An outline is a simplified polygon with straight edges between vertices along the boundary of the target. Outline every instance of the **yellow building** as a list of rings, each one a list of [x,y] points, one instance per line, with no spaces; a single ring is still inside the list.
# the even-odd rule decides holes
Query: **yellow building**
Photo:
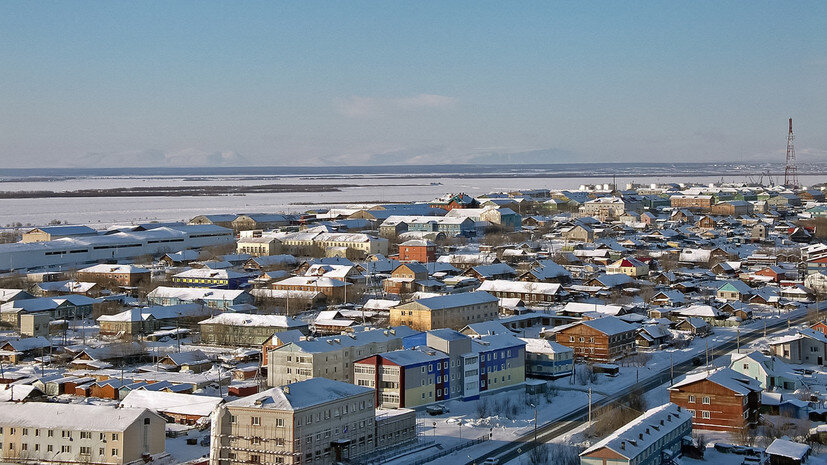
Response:
[[[406,325],[417,330],[424,331],[441,328],[460,329],[472,323],[496,319],[498,314],[498,299],[486,292],[472,292],[433,297],[418,300],[397,306],[390,310],[390,326]]]

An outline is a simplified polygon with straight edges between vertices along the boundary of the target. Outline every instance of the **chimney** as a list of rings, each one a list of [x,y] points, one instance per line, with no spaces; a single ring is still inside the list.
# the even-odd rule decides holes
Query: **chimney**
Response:
[[[290,387],[289,385],[285,385],[282,389],[284,394],[287,395],[291,394],[290,393]]]
[[[639,439],[642,440],[643,438],[643,433],[639,433]]]
[[[625,441],[622,441],[621,444],[621,449],[624,450],[625,450]]]
[[[681,406],[678,405],[677,408],[678,412],[681,412]]]

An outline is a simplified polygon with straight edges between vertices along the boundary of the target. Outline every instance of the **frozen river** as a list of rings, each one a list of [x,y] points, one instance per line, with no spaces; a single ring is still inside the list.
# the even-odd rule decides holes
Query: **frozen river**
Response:
[[[576,189],[583,184],[612,183],[612,177],[551,177],[529,173],[513,177],[499,177],[496,173],[490,177],[465,177],[461,174],[442,173],[428,176],[416,174],[406,177],[378,174],[364,175],[352,174],[260,176],[256,175],[160,176],[89,176],[50,180],[3,182],[0,191],[26,191],[35,190],[64,191],[131,187],[216,185],[297,184],[350,184],[358,187],[346,187],[336,192],[301,192],[248,194],[241,196],[217,195],[209,196],[153,197],[76,197],[13,199],[0,199],[0,227],[20,222],[24,225],[43,225],[54,219],[76,224],[86,224],[103,227],[113,224],[159,221],[184,221],[200,214],[264,212],[296,213],[325,206],[343,206],[360,203],[427,201],[448,192],[465,192],[473,196],[498,191],[539,188],[553,189]],[[643,184],[673,182],[711,183],[721,181],[721,176],[684,177],[659,173],[655,175],[619,175],[616,182],[622,188],[628,181]],[[801,175],[801,183],[808,184],[825,181],[825,176]],[[726,182],[746,182],[743,176],[728,175],[723,177]]]

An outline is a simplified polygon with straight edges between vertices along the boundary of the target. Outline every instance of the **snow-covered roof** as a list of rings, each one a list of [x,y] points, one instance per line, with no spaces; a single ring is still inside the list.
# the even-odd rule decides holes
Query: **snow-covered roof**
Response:
[[[355,396],[374,391],[370,388],[319,377],[271,389],[227,403],[227,407],[257,408],[290,411],[299,410]]]
[[[798,443],[783,439],[777,438],[766,449],[767,454],[801,460],[807,455],[811,447],[805,444]]]
[[[140,389],[130,391],[120,404],[121,407],[132,408],[144,408],[159,412],[186,415],[190,415],[206,417],[210,415],[215,408],[223,402],[223,398],[217,397],[188,394]]]
[[[568,352],[573,353],[573,349],[565,346],[556,342],[541,338],[518,338],[526,343],[525,351],[528,353],[536,353],[555,354]]]
[[[447,295],[425,298],[417,300],[414,303],[421,305],[431,310],[438,309],[462,307],[467,306],[493,302],[497,303],[498,299],[487,292],[479,291]]]
[[[527,282],[523,281],[497,280],[485,280],[478,289],[479,291],[502,292],[507,292],[527,294],[555,295],[560,291],[561,285],[556,283]]]
[[[750,392],[760,392],[762,389],[758,381],[743,374],[737,372],[727,367],[716,370],[710,374],[703,372],[691,375],[687,375],[684,379],[674,384],[669,390],[676,390],[683,387],[705,379],[736,393],[738,395],[746,395]]]
[[[579,455],[583,456],[588,455],[600,449],[607,448],[626,458],[631,459],[636,457],[651,447],[655,446],[659,441],[670,434],[676,429],[692,419],[692,415],[688,410],[684,410],[671,402],[651,409],[622,427],[602,440],[593,445]]]
[[[286,328],[307,326],[307,323],[295,319],[284,315],[259,315],[228,313],[224,313],[203,321],[198,324],[215,324],[235,326],[275,327]]]
[[[119,408],[96,405],[28,402],[20,404],[5,404],[0,410],[0,424],[12,427],[21,427],[91,431],[124,431],[144,414],[148,410],[144,408]]]
[[[78,273],[91,273],[114,274],[126,274],[145,273],[149,273],[149,270],[145,268],[132,265],[114,264],[99,264],[79,270]]]

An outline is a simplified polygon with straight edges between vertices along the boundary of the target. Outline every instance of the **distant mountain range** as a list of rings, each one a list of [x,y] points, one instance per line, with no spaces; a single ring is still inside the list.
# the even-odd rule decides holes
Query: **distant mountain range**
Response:
[[[80,168],[98,167],[102,168],[121,167],[219,167],[242,166],[251,165],[247,159],[234,151],[216,152],[208,152],[195,149],[187,149],[174,152],[165,152],[158,150],[131,151],[115,152],[91,153],[72,161],[68,166]]]

